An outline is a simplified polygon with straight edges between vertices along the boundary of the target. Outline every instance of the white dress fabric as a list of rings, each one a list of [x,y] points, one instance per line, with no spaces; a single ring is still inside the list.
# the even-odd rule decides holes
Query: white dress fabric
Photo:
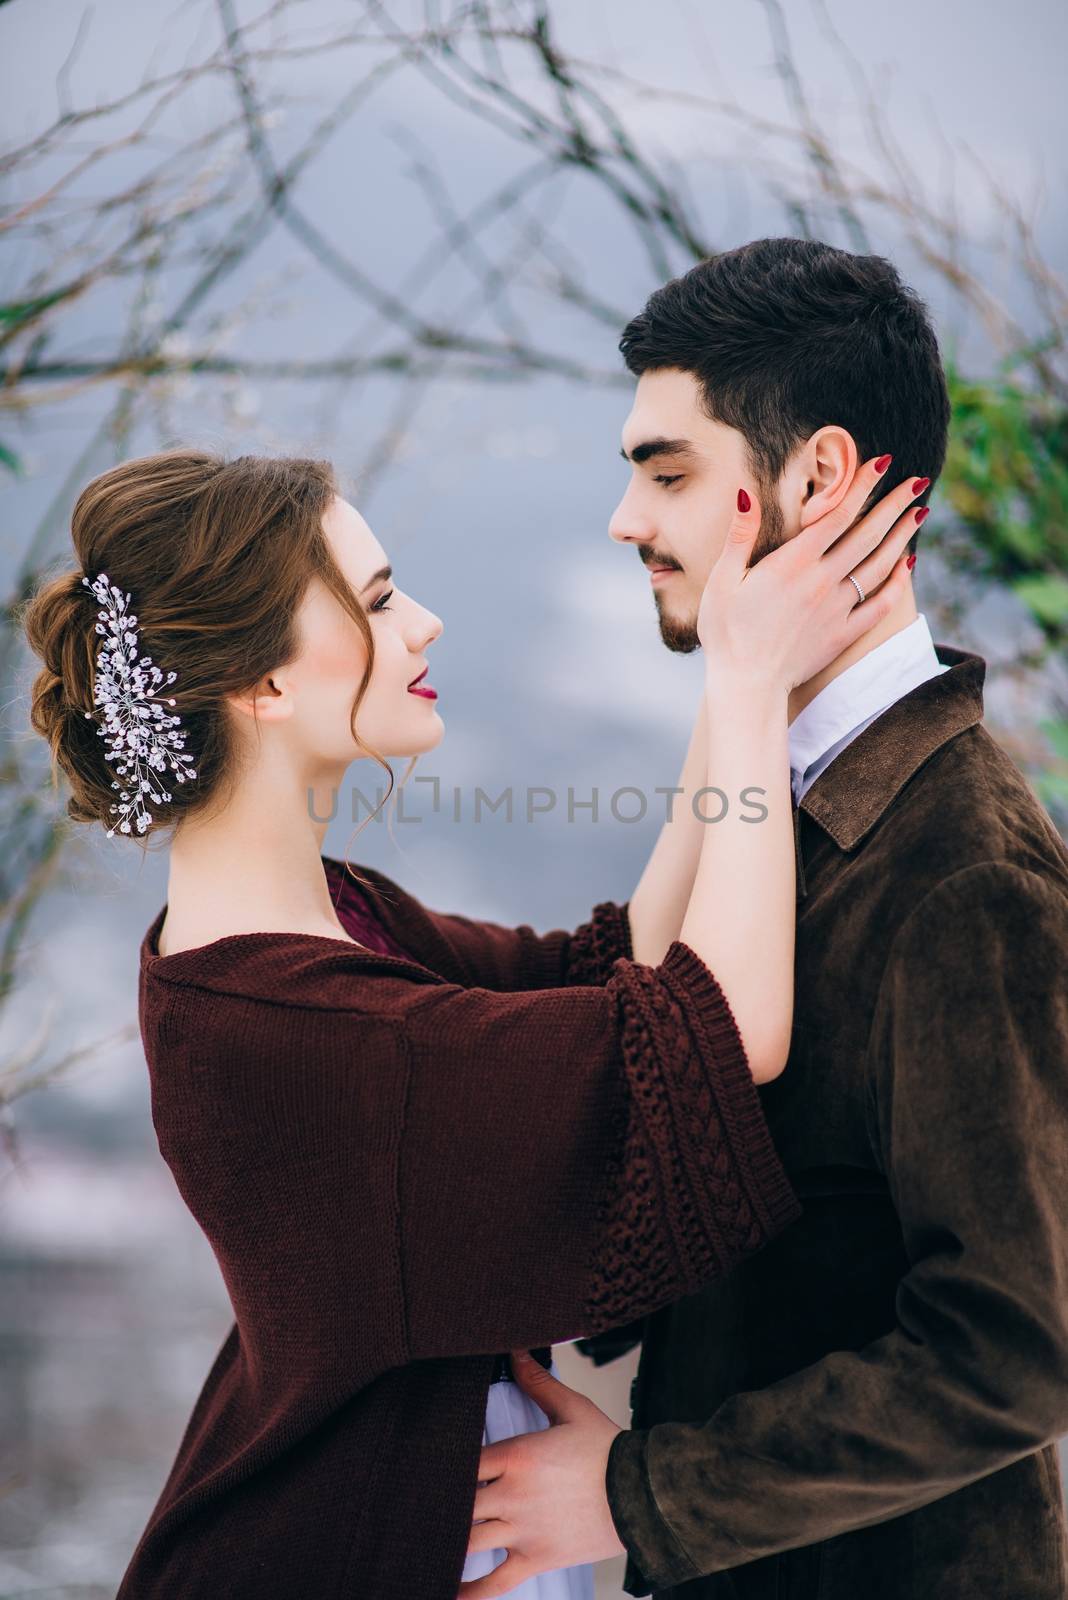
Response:
[[[483,1445],[521,1434],[538,1431],[550,1425],[545,1413],[513,1381],[504,1380],[490,1384],[488,1393]],[[593,1565],[583,1564],[540,1574],[525,1580],[509,1592],[509,1600],[594,1600]],[[503,1548],[468,1553],[462,1575],[464,1582],[486,1575],[502,1563],[507,1553]],[[549,1369],[554,1377],[561,1378],[554,1358]]]

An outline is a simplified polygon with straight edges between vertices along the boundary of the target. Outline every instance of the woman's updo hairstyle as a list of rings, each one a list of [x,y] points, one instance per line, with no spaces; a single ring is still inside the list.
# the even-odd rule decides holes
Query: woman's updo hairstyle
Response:
[[[130,595],[129,610],[138,618],[139,654],[148,655],[163,674],[177,673],[164,693],[176,703],[167,712],[179,716],[194,779],[164,785],[173,799],[155,809],[144,799],[153,819],[145,840],[177,825],[187,815],[224,806],[237,774],[238,749],[224,697],[247,690],[300,652],[297,614],[311,578],[318,577],[351,616],[365,637],[369,662],[349,718],[356,740],[355,717],[374,671],[374,640],[365,612],[334,560],[321,520],[338,488],[332,465],[322,460],[247,455],[228,460],[204,451],[175,449],[127,461],[94,478],[80,494],[72,514],[71,535],[79,569],[44,578],[20,608],[22,631],[44,665],[32,684],[30,719],[51,749],[53,786],[60,767],[69,781],[68,816],[114,828],[115,774],[98,731],[104,715],[94,702],[94,673],[102,637],[96,630],[100,602],[82,580],[106,573],[111,584]],[[363,746],[389,773],[391,794],[394,773],[382,756]]]

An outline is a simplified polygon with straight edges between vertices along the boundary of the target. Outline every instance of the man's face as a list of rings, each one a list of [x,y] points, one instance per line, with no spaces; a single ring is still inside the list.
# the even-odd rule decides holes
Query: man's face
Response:
[[[630,482],[609,523],[609,536],[623,544],[633,544],[646,568],[668,567],[669,573],[651,580],[662,640],[673,651],[687,653],[699,648],[696,621],[704,584],[723,547],[736,508],[738,488],[743,487],[760,500],[761,528],[751,564],[780,544],[787,533],[778,494],[762,490],[747,459],[745,441],[740,431],[708,418],[701,408],[699,383],[692,374],[671,368],[643,373],[638,382],[633,407],[623,426],[622,452],[632,465]]]

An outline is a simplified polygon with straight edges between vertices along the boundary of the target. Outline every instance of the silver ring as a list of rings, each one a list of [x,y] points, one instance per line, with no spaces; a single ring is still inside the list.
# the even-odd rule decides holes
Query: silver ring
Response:
[[[853,575],[847,575],[849,580],[855,587],[858,595],[860,603],[863,603],[866,597],[859,583]]]

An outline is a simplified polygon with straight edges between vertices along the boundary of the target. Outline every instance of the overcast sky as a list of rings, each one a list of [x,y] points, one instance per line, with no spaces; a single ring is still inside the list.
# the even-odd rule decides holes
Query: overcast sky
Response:
[[[974,0],[894,0],[892,7],[840,0],[791,0],[786,6],[792,40],[811,96],[826,111],[848,100],[854,72],[831,41],[824,21],[828,18],[879,93],[895,110],[895,128],[917,158],[930,162],[937,138],[972,145],[1008,179],[1026,185],[1044,171],[1053,204],[1063,208],[1065,169],[1064,75],[1068,52],[1068,7],[1056,0],[1016,0],[1013,4],[975,6]],[[782,101],[771,71],[771,49],[765,12],[752,0],[573,0],[555,0],[551,11],[563,45],[653,82],[715,95],[731,93],[755,105],[778,110]],[[54,105],[52,85],[83,15],[92,14],[71,83],[82,98],[108,94],[127,73],[139,71],[155,49],[162,59],[194,38],[209,40],[217,24],[213,5],[192,0],[110,0],[90,6],[82,0],[8,0],[0,9],[4,89],[2,120],[8,137],[36,128]],[[308,0],[303,12],[316,23],[354,15],[348,0]],[[422,7],[402,1],[391,8],[397,19],[421,14]],[[240,14],[251,17],[263,8],[243,0]]]

